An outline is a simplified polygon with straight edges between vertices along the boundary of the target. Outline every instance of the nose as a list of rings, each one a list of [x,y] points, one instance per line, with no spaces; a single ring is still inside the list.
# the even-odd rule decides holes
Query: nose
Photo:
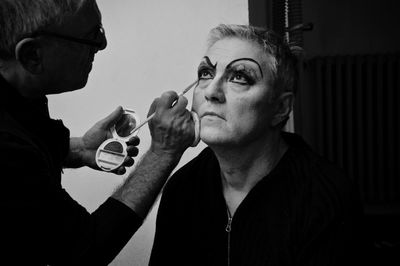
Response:
[[[104,36],[101,43],[103,44],[99,47],[99,50],[104,50],[107,46],[107,40],[105,34]]]
[[[105,33],[105,31],[102,25],[100,24],[98,33],[96,37],[96,41],[99,45],[96,46],[96,52],[103,50],[107,47],[107,39]]]
[[[100,38],[99,42],[100,40],[101,45],[100,45],[98,50],[104,50],[107,46],[107,39],[105,33],[103,33],[102,35],[101,33],[99,40]]]
[[[225,102],[225,93],[224,89],[225,83],[222,77],[214,77],[205,89],[204,94],[206,100],[210,102],[222,103]]]

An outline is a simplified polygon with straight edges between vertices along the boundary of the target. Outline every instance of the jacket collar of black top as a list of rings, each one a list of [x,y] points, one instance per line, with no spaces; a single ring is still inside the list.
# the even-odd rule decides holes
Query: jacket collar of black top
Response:
[[[61,120],[54,120],[50,118],[47,103],[47,98],[44,96],[38,99],[32,100],[21,96],[15,88],[13,88],[0,74],[0,114],[5,113],[13,119],[24,128],[29,135],[46,146],[50,151],[53,157],[58,158],[61,160],[65,157],[69,147],[69,131],[63,124]]]
[[[44,96],[40,98],[36,99],[29,99],[24,97],[20,95],[16,89],[14,88],[0,75],[0,104],[1,108],[12,114],[17,120],[23,120],[26,122],[32,121],[32,119],[37,121],[39,119],[49,119],[49,115],[47,103],[47,98]]]

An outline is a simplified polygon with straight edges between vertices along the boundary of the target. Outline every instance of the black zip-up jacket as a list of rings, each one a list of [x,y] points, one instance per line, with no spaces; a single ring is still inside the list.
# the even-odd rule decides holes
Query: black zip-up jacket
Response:
[[[194,159],[176,172],[168,182],[162,195],[157,217],[155,239],[150,260],[150,266],[168,265],[247,266],[294,266],[361,265],[359,254],[361,247],[360,235],[362,211],[358,197],[351,183],[339,169],[316,154],[295,134],[283,133],[283,137],[290,147],[274,169],[255,185],[238,207],[233,217],[229,216],[223,195],[219,164],[212,150],[208,147]]]

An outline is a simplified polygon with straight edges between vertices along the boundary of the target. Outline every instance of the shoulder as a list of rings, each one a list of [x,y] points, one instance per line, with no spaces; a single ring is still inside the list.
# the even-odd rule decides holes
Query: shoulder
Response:
[[[5,112],[0,112],[0,145],[3,152],[10,149],[25,150],[29,150],[33,151],[35,150],[39,151],[39,149],[32,138],[32,137],[18,122]]]
[[[27,172],[33,173],[38,171],[42,172],[43,170],[48,168],[48,163],[45,155],[41,150],[31,135],[19,123],[6,113],[0,112],[0,164],[3,172],[8,174],[12,172],[16,173],[15,169],[19,169],[18,173]],[[21,167],[22,163],[24,167]]]
[[[288,142],[289,149],[285,157],[286,161],[285,162],[292,170],[293,175],[303,180],[301,181],[318,182],[323,182],[331,179],[332,185],[344,185],[342,186],[350,185],[350,181],[346,176],[345,172],[337,165],[321,156],[311,149],[311,147],[306,144],[300,136],[293,134],[286,134],[284,139]]]
[[[290,175],[291,181],[295,188],[297,196],[301,197],[310,207],[315,207],[325,209],[325,211],[342,212],[346,209],[349,203],[353,203],[357,200],[355,187],[353,183],[350,179],[340,167],[321,156],[312,150],[299,136],[292,134],[287,134],[285,140],[288,140],[289,148],[286,161],[290,170]]]
[[[186,191],[190,190],[191,187],[198,187],[200,183],[206,182],[205,177],[208,176],[208,173],[214,172],[214,169],[218,164],[213,151],[208,147],[203,150],[194,158],[175,172],[170,178],[167,183],[164,189],[163,193],[172,191],[181,190],[181,188],[185,188]]]
[[[215,156],[212,150],[208,147],[203,150],[194,158],[175,172],[168,182],[170,186],[174,185],[178,183],[184,182],[184,180],[189,180],[188,176],[197,176],[203,174],[213,166],[213,162],[217,162]]]

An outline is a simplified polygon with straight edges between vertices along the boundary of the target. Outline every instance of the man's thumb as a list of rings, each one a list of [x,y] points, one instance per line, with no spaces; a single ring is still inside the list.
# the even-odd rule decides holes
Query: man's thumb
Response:
[[[123,108],[120,106],[118,106],[113,112],[103,119],[99,121],[99,127],[104,129],[108,129],[115,125],[120,118],[123,113]]]

